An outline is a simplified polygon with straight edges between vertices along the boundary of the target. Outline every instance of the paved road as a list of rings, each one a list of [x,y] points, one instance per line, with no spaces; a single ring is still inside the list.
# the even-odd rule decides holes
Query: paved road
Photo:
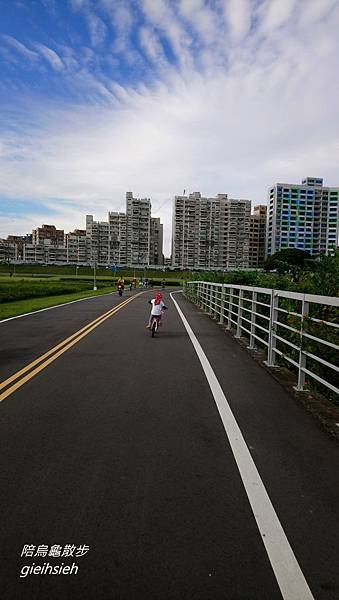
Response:
[[[222,600],[301,600],[309,596],[282,595],[263,542],[263,535],[275,540],[269,525],[265,534],[259,531],[229,442],[208,381],[182,321],[167,291],[164,298],[169,307],[161,334],[153,341],[146,328],[149,292],[124,305],[0,403],[1,507],[1,598],[8,600],[100,599],[129,600]],[[176,298],[209,361],[234,414],[274,508],[314,599],[332,600],[339,599],[338,538],[339,508],[339,449],[319,430],[311,418],[237,343],[178,293]],[[4,380],[121,302],[116,294],[73,304],[0,324],[0,377]],[[46,564],[73,567],[73,572],[59,575],[33,574],[21,577],[28,569]],[[73,552],[73,556],[34,556],[47,550],[37,546],[60,546],[59,553]],[[282,550],[279,542],[273,549],[282,568]]]

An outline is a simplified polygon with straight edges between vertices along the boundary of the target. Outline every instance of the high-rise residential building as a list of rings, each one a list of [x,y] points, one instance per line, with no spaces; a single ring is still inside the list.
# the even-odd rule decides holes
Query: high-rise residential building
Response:
[[[202,197],[198,191],[186,196],[176,196],[174,200],[172,234],[172,266],[182,268],[195,268],[202,269],[217,268],[224,269],[229,268],[248,267],[249,249],[250,201],[244,200],[229,199],[227,194],[219,194],[214,198]]]
[[[266,255],[270,256],[285,248],[296,248],[309,252],[312,256],[329,253],[332,248],[336,248],[338,244],[339,222],[339,187],[324,187],[322,178],[307,177],[303,180],[301,185],[295,184],[278,183],[271,187],[269,191],[266,245]]]
[[[47,240],[51,244],[58,246],[62,246],[64,243],[64,231],[56,229],[55,225],[49,225],[43,224],[42,226],[32,230],[32,244],[43,244]]]
[[[57,230],[54,225],[45,225],[32,231],[32,236],[8,236],[8,240],[0,240],[0,260],[6,261],[21,260],[28,262],[70,264],[81,264],[114,265],[129,265],[142,266],[163,264],[163,226],[158,218],[151,218],[151,206],[150,199],[142,199],[134,198],[132,192],[127,192],[126,197],[126,213],[109,211],[107,221],[95,221],[92,214],[86,216],[86,230],[77,229],[64,235],[64,230]]]
[[[150,228],[150,257],[149,261],[151,265],[163,265],[163,226],[160,221],[160,218],[151,217]]]
[[[114,265],[152,265],[162,264],[163,227],[159,219],[151,218],[151,204],[149,199],[140,199],[134,198],[132,192],[127,192],[126,197],[126,213],[112,211],[108,213],[108,221],[94,221],[92,215],[86,215],[86,236],[88,243],[87,251],[89,262],[95,259],[98,264]]]
[[[67,263],[76,264],[86,264],[88,261],[88,251],[89,241],[86,235],[86,230],[75,229],[74,231],[69,233],[65,235],[66,255]]]
[[[267,205],[256,205],[251,215],[250,224],[249,251],[249,267],[254,268],[261,267],[265,259],[266,227],[267,211]]]
[[[88,240],[88,260],[92,263],[96,262],[98,264],[109,265],[109,224],[105,221],[94,221],[92,215],[86,215],[86,236]]]
[[[231,199],[226,202],[225,227],[224,247],[226,248],[225,260],[226,268],[248,268],[249,264],[249,240],[250,224],[251,204],[250,200],[238,199]]]
[[[12,261],[16,261],[18,258],[18,247],[16,242],[8,239],[0,239],[0,262],[7,263],[9,264]]]
[[[126,192],[126,199],[127,234],[127,264],[132,265],[150,265],[150,236],[151,214],[151,206],[150,199],[145,198],[141,199],[134,198],[132,192]]]
[[[16,259],[14,260],[23,260],[23,248],[25,243],[31,243],[32,241],[32,235],[30,234],[19,236],[21,235],[8,235],[7,238],[7,242],[8,242],[15,245],[16,247]]]
[[[108,212],[109,234],[109,241],[110,239],[109,247],[110,251],[109,260],[109,264],[123,265],[127,265],[127,221],[126,214],[121,212]]]

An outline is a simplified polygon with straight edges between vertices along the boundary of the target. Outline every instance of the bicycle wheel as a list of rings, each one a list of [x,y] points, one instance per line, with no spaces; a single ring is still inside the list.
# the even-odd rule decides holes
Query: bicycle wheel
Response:
[[[152,326],[151,325],[151,330],[152,338],[154,337],[157,330],[157,320],[155,319],[153,319]]]

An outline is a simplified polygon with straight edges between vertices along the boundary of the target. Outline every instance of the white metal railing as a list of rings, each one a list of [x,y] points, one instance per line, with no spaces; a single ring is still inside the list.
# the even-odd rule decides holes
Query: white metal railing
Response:
[[[244,336],[249,339],[249,348],[254,349],[258,344],[264,347],[267,354],[266,365],[274,367],[278,356],[282,357],[292,370],[296,370],[298,378],[295,390],[302,391],[307,383],[306,377],[311,378],[336,394],[339,394],[338,382],[339,378],[338,356],[339,344],[339,298],[246,286],[214,283],[202,281],[185,282],[184,294],[222,324],[229,330],[234,330],[236,339]]]

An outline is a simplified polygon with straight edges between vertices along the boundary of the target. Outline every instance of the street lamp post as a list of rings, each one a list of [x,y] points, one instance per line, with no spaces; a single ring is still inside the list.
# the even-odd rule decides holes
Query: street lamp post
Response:
[[[96,278],[96,257],[94,257],[93,274],[93,291],[97,291]]]

